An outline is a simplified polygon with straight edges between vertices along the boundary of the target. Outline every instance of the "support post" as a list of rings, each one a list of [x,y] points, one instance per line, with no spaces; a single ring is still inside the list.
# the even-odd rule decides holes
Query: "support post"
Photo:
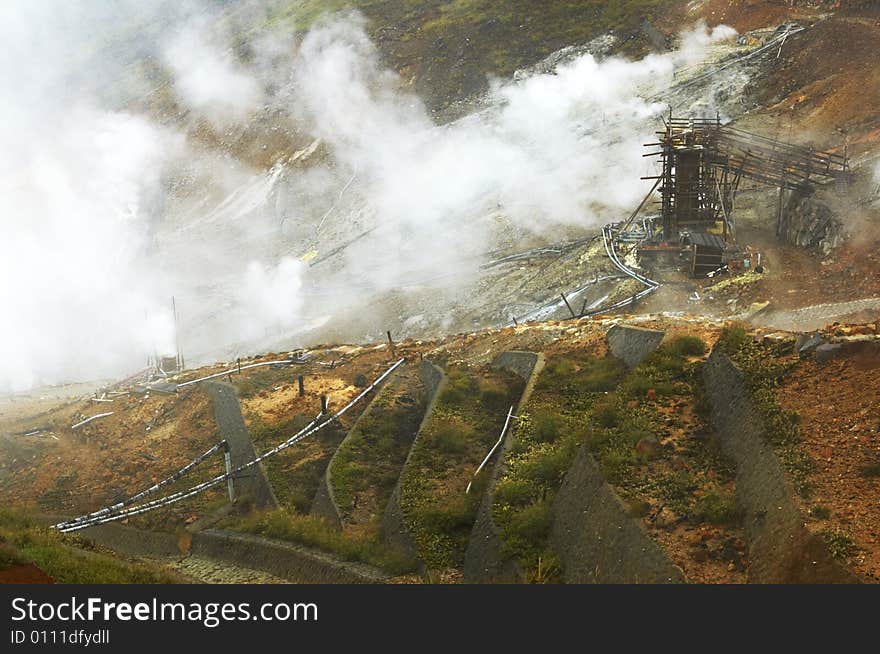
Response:
[[[302,397],[305,395],[304,384],[304,376],[299,374],[298,378],[298,382],[299,396]]]
[[[573,319],[577,317],[571,306],[568,301],[564,293],[561,293],[561,296]]]
[[[389,329],[387,332],[387,336],[390,349],[392,356],[396,356],[395,347],[395,345],[392,339],[391,333]]]
[[[777,226],[776,230],[777,238],[782,238],[784,218],[784,202],[785,184],[785,180],[783,177],[783,182],[779,190],[777,221]]]
[[[327,396],[325,395],[321,395],[321,411],[322,415],[326,415],[327,413],[328,406],[327,405]]]
[[[231,454],[228,442],[224,448],[224,459],[226,474],[230,475],[227,479],[227,490],[230,503],[235,502],[233,477],[231,475],[232,469]]]

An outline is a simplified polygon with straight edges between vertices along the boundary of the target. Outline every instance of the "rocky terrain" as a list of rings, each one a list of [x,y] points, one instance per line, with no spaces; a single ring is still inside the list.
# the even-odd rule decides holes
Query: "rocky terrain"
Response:
[[[476,198],[474,211],[440,223],[427,241],[407,222],[392,225],[396,238],[381,237],[381,206],[370,200],[371,184],[334,146],[276,107],[226,131],[188,114],[156,61],[134,58],[122,79],[149,82],[150,93],[120,93],[120,105],[179,130],[205,157],[220,153],[248,172],[232,178],[230,193],[199,197],[194,177],[167,182],[181,191],[151,237],[169,265],[212,271],[216,259],[260,253],[292,257],[303,270],[297,330],[266,326],[214,348],[232,322],[231,279],[211,274],[198,288],[200,308],[182,312],[180,331],[189,366],[183,372],[50,387],[0,397],[0,501],[12,511],[0,516],[0,580],[83,581],[98,561],[113,561],[111,582],[188,580],[207,583],[355,582],[710,583],[877,583],[880,579],[880,227],[880,77],[875,60],[880,42],[880,8],[873,2],[718,0],[548,3],[361,0],[357,2],[278,2],[257,18],[222,2],[221,19],[237,26],[235,56],[249,59],[249,34],[305,34],[334,11],[353,7],[362,12],[363,29],[401,89],[425,105],[431,132],[493,119],[492,80],[524,81],[537,74],[555,75],[578,56],[649,58],[673,51],[684,24],[731,25],[738,35],[707,46],[702,56],[659,89],[649,83],[640,93],[687,113],[717,111],[745,130],[850,155],[853,175],[846,186],[786,197],[786,224],[777,235],[778,191],[744,183],[735,208],[737,240],[762,253],[762,271],[702,280],[667,272],[658,291],[625,313],[574,318],[571,304],[583,312],[633,295],[639,287],[608,260],[596,220],[625,220],[612,205],[588,207],[591,221],[529,228],[503,203]],[[233,434],[240,451],[272,455],[234,476],[231,499],[226,482],[122,520],[62,535],[46,525],[108,507],[167,478]],[[225,474],[222,448],[148,498],[181,492]],[[219,232],[229,236],[222,251],[204,259],[185,245]],[[458,271],[428,266],[435,247],[460,250]],[[277,453],[273,449],[344,408],[344,413]],[[301,179],[318,180],[320,203],[299,188]],[[389,278],[382,262],[398,256],[408,263]],[[595,146],[613,148],[622,136],[610,131]],[[285,223],[305,197],[310,211]],[[766,42],[802,26],[769,52]],[[402,361],[375,390],[369,385]]]

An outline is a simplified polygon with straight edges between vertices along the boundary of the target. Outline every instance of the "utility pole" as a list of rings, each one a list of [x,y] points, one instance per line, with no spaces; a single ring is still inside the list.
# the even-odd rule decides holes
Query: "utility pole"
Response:
[[[183,369],[183,359],[180,344],[179,336],[178,317],[176,309],[176,301],[174,296],[172,296],[172,307],[174,326],[175,344],[176,350],[177,368],[179,372]]]

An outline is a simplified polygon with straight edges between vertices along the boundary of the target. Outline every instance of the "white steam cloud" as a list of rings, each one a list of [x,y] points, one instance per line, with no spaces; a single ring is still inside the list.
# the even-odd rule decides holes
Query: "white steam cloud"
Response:
[[[239,64],[228,47],[211,41],[209,28],[202,21],[187,25],[175,34],[163,51],[163,60],[173,75],[175,89],[187,106],[209,118],[215,125],[224,126],[245,119],[262,105],[264,101],[261,84]]]
[[[204,358],[266,345],[328,318],[326,298],[366,310],[383,292],[404,292],[410,282],[437,288],[436,303],[479,275],[480,254],[530,233],[550,233],[559,225],[590,227],[632,208],[648,189],[637,178],[648,171],[641,153],[664,107],[651,99],[672,83],[676,71],[699,63],[707,47],[734,34],[730,29],[699,26],[683,36],[677,51],[634,61],[585,55],[544,74],[493,84],[481,111],[447,125],[436,125],[418,98],[402,90],[398,77],[384,69],[359,17],[349,16],[319,25],[295,44],[290,36],[256,31],[248,57],[238,55],[212,13],[199,3],[160,3],[149,12],[133,0],[94,10],[40,1],[4,3],[0,11],[0,139],[0,221],[6,246],[0,260],[0,392],[69,380],[119,375],[142,366],[149,354],[174,352],[171,295],[182,309],[184,345]],[[293,145],[268,170],[246,160],[284,137]],[[309,271],[300,258],[324,255],[353,240],[332,262]],[[196,125],[207,118],[224,141],[206,145]],[[132,72],[145,59],[162,70],[139,76]],[[292,163],[292,148],[318,152]],[[167,93],[181,111],[167,114]]]

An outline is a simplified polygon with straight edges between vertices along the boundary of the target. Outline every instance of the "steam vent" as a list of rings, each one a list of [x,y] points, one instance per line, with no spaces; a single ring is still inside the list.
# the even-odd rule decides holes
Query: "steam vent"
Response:
[[[435,637],[557,629],[574,606],[603,626],[605,607],[654,635],[677,625],[714,624],[728,594],[688,606],[697,585],[877,584],[880,573],[880,2],[857,0],[669,0],[500,2],[493,0],[203,0],[7,1],[0,3],[2,92],[0,334],[0,583],[83,584],[77,596],[130,601],[90,585],[161,583],[156,602],[270,606],[278,619],[156,620],[13,621],[9,639],[106,630],[117,648],[133,633],[153,650],[191,629],[204,647],[291,641],[328,626],[364,637],[396,621]],[[761,612],[788,635],[813,622],[836,637],[867,621],[847,601],[801,589]],[[461,585],[454,602],[427,588],[412,602],[411,590],[317,590],[310,585]],[[647,611],[612,598],[622,584],[664,586]],[[600,597],[562,598],[562,585],[602,585]],[[524,584],[556,585],[537,601]],[[796,625],[779,624],[782,606],[799,616]],[[53,590],[20,594],[51,605]],[[846,606],[847,628],[828,623]],[[677,615],[648,626],[668,606]]]

